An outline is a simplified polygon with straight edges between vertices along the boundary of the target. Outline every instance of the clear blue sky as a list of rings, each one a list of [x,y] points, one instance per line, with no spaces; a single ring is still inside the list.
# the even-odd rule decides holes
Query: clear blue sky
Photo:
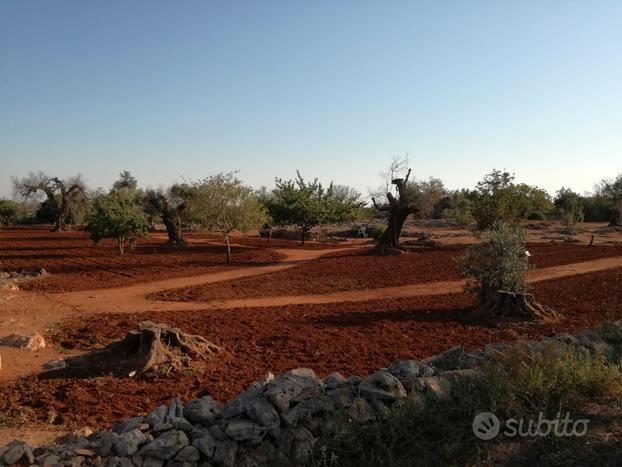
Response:
[[[554,190],[565,184],[583,192],[599,179],[622,172],[622,1],[463,1],[274,1],[2,0],[0,7],[0,196],[10,194],[10,177],[39,169],[63,176],[81,172],[92,187],[109,186],[120,170],[130,170],[142,185],[168,184],[182,176],[194,178],[238,168],[243,179],[253,186],[271,185],[275,176],[292,177],[298,167],[307,176],[352,185],[363,191],[378,185],[378,173],[394,155],[408,154],[417,177],[439,176],[451,187],[471,186],[492,168],[510,168],[520,180]]]

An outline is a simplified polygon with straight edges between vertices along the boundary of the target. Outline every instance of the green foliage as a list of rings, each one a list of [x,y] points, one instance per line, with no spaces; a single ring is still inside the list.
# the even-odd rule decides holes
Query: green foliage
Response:
[[[368,228],[367,230],[367,234],[370,235],[377,243],[382,238],[387,227],[388,226],[380,224]]]
[[[18,207],[16,203],[10,200],[0,199],[0,225],[9,226],[13,224],[16,219],[18,212]]]
[[[544,221],[546,220],[546,216],[544,212],[540,211],[532,211],[527,214],[527,220]]]
[[[277,225],[298,225],[303,231],[303,235],[314,227],[322,224],[342,222],[354,219],[357,214],[357,210],[365,204],[360,199],[360,194],[352,189],[331,184],[326,189],[316,178],[311,182],[305,181],[298,171],[296,180],[289,180],[275,179],[276,187],[273,191],[272,196],[266,203],[270,216]]]
[[[334,435],[318,440],[318,460],[311,465],[318,466],[368,467],[375,466],[488,465],[492,456],[497,455],[505,437],[500,436],[493,441],[480,441],[473,435],[472,424],[474,416],[482,412],[492,412],[502,420],[513,418],[537,421],[540,411],[550,420],[559,412],[576,414],[581,410],[596,403],[608,407],[610,399],[622,396],[622,376],[618,368],[609,364],[602,358],[579,352],[572,347],[561,344],[545,350],[541,355],[532,354],[519,345],[499,355],[494,363],[484,368],[482,377],[463,380],[453,385],[449,399],[419,401],[410,400],[395,404],[387,415],[372,423],[360,424],[354,423],[345,411],[339,412]],[[587,460],[591,456],[584,451],[589,440],[575,439],[564,440],[551,435],[542,438],[529,440],[531,451],[546,455],[548,459],[560,459],[556,465],[566,465],[567,459],[583,454]]]
[[[622,174],[619,174],[614,180],[603,180],[600,187],[600,194],[608,200],[610,211],[610,220],[613,225],[622,225]]]
[[[116,239],[120,254],[125,251],[125,243],[128,242],[130,248],[134,248],[137,238],[146,238],[148,233],[148,225],[146,217],[134,201],[116,192],[105,195],[100,195],[94,199],[92,210],[88,217],[88,222],[85,230],[89,232],[92,240],[96,245],[106,238]]]
[[[604,196],[597,193],[590,195],[581,197],[580,200],[583,207],[584,217],[584,221],[589,222],[604,222],[610,220],[611,210],[609,200]]]
[[[472,202],[466,191],[462,190],[463,191],[455,191],[449,194],[443,201],[443,208],[441,212],[441,218],[448,219],[453,219],[462,227],[466,229],[470,226],[473,221],[472,206]]]
[[[465,289],[469,292],[477,294],[479,302],[483,303],[498,291],[502,290],[517,293],[524,293],[527,289],[526,275],[530,268],[524,240],[526,233],[519,227],[497,222],[491,229],[485,232],[483,240],[479,243],[469,248],[464,256],[459,262],[459,270],[462,276],[468,279]]]
[[[550,196],[544,190],[524,184],[515,184],[513,174],[494,170],[481,181],[477,185],[473,209],[473,215],[480,230],[486,230],[499,221],[510,224],[517,224],[526,218],[530,212],[546,211],[552,207]]]
[[[408,184],[408,190],[417,208],[417,218],[426,218],[433,217],[436,205],[446,196],[446,190],[442,181],[437,178],[431,177],[426,180],[414,180]]]
[[[558,214],[566,227],[570,232],[574,232],[577,224],[583,221],[584,215],[583,208],[580,196],[576,193],[569,189],[562,187],[557,193],[554,203]]]
[[[227,248],[227,261],[230,261],[229,234],[235,230],[245,232],[254,228],[258,228],[268,220],[265,208],[252,188],[247,186],[232,173],[213,175],[193,185],[194,194],[188,209],[193,221],[223,234]]]

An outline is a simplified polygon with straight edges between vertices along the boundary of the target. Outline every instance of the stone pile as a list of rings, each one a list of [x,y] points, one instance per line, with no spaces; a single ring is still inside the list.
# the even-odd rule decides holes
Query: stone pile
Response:
[[[294,369],[275,377],[271,373],[253,384],[244,392],[223,406],[207,395],[184,405],[178,397],[168,406],[160,406],[146,416],[133,418],[117,423],[112,430],[78,434],[69,437],[59,444],[34,449],[22,442],[14,441],[0,448],[0,465],[30,464],[79,467],[83,465],[134,467],[250,466],[299,465],[309,460],[318,438],[334,433],[336,412],[343,414],[354,423],[364,423],[386,416],[392,406],[409,400],[420,402],[430,399],[443,399],[449,396],[451,385],[458,381],[479,376],[478,367],[510,346],[503,344],[488,344],[483,351],[467,352],[461,347],[454,347],[423,362],[412,360],[398,361],[362,379],[354,375],[347,378],[336,372],[322,380],[310,369]],[[613,350],[596,332],[586,331],[576,336],[566,334],[526,343],[527,351],[540,352],[554,344],[560,347],[573,345],[585,352],[607,353]]]

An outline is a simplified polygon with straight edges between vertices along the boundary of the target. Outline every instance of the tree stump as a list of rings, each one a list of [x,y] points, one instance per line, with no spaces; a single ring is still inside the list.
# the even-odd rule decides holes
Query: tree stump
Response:
[[[153,370],[157,370],[165,365],[169,368],[178,369],[188,365],[191,360],[206,360],[212,355],[223,350],[219,347],[200,336],[185,334],[181,330],[152,322],[146,321],[139,323],[139,331],[131,331],[122,340],[114,342],[100,350],[93,351],[83,355],[69,358],[65,360],[65,368],[49,371],[47,375],[61,374],[82,377],[111,374],[124,377],[137,375]]]
[[[518,320],[547,321],[555,320],[558,316],[557,312],[545,305],[538,303],[533,294],[523,293],[516,293],[505,291],[498,291],[492,295],[482,303],[473,311],[473,315],[477,317],[488,318],[504,318]]]

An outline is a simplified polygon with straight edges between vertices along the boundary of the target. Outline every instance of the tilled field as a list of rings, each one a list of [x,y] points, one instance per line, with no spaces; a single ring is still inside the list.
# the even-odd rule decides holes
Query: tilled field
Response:
[[[317,260],[282,271],[245,278],[165,291],[155,294],[151,298],[173,301],[205,301],[332,293],[337,292],[399,286],[420,283],[459,280],[456,261],[465,253],[465,245],[457,245],[418,249],[400,256],[381,257],[370,254],[369,249],[364,248],[329,254]],[[593,246],[557,243],[534,243],[528,245],[532,263],[538,268],[564,265],[607,257],[622,256],[622,246],[597,245]]]
[[[164,237],[141,241],[134,251],[120,256],[113,241],[105,241],[95,248],[84,232],[72,232],[52,233],[41,228],[0,230],[0,261],[3,269],[16,271],[44,268],[51,276],[23,284],[22,289],[50,292],[64,292],[123,286],[142,282],[195,275],[243,266],[256,266],[273,262],[284,256],[269,248],[232,246],[232,264],[226,265],[225,247],[217,244],[196,244],[182,248],[168,248],[164,246]],[[212,241],[220,241],[214,236],[201,236]],[[192,235],[192,239],[201,239],[199,235]]]
[[[209,362],[201,369],[167,376],[139,379],[107,377],[76,379],[45,379],[31,377],[0,388],[0,411],[6,422],[44,422],[48,420],[71,427],[84,426],[106,426],[118,418],[133,416],[179,395],[185,400],[209,393],[221,401],[226,401],[268,370],[277,373],[295,367],[310,367],[323,376],[333,371],[363,375],[399,358],[424,358],[458,344],[470,349],[482,346],[491,341],[500,342],[561,332],[577,332],[605,320],[622,318],[622,268],[542,282],[535,285],[534,291],[540,300],[563,313],[562,320],[554,324],[498,325],[471,319],[468,314],[473,304],[469,295],[460,294],[392,300],[332,304],[183,312],[157,312],[135,315],[101,315],[68,323],[55,338],[57,344],[70,348],[90,348],[122,336],[146,319],[177,326],[186,331],[200,334],[226,349],[226,353]]]

